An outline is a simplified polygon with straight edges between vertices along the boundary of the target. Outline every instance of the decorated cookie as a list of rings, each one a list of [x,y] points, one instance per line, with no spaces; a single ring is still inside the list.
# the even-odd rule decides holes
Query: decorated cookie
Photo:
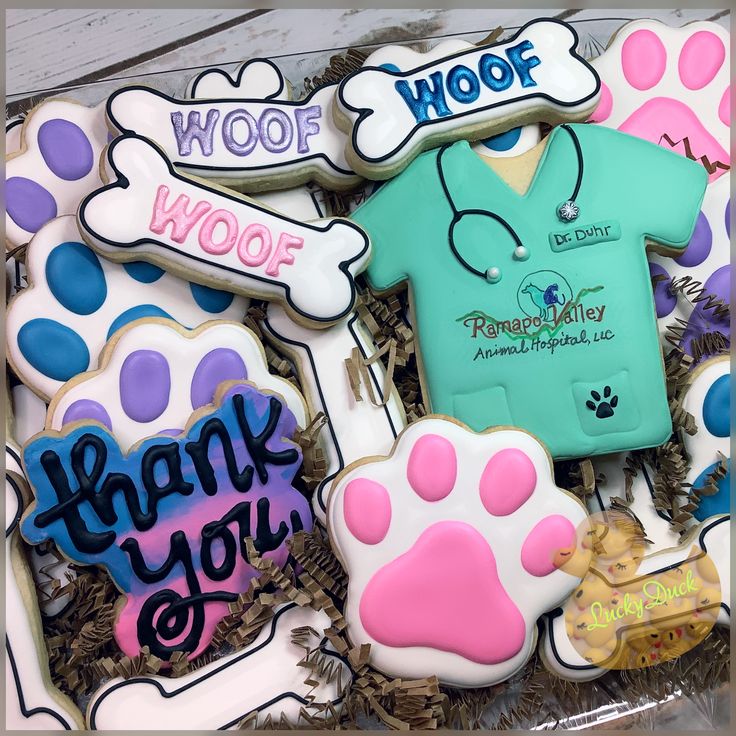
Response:
[[[281,565],[287,560],[286,542],[295,531],[312,529],[308,500],[292,486],[303,456],[293,440],[297,419],[280,396],[260,391],[249,383],[226,383],[212,404],[193,415],[183,437],[173,438],[158,436],[143,441],[128,454],[101,423],[71,422],[62,432],[49,431],[36,436],[23,450],[23,463],[36,498],[21,522],[23,536],[33,545],[52,538],[65,555],[79,563],[104,566],[122,593],[113,632],[122,652],[136,657],[144,646],[165,662],[178,650],[193,658],[206,649],[219,621],[257,573],[249,563],[245,537],[252,537],[255,551]]]
[[[437,44],[430,51],[419,53],[406,46],[390,45],[381,47],[367,57],[363,63],[363,67],[378,67],[393,72],[405,72],[435,61],[475,48],[475,44],[459,39],[448,39]],[[535,123],[522,126],[517,126],[473,144],[473,148],[478,154],[493,157],[507,157],[519,155],[536,145],[541,139],[540,126]]]
[[[310,704],[328,701],[339,704],[338,677],[317,687],[304,682],[310,678],[309,671],[297,664],[306,657],[304,649],[291,642],[294,628],[308,627],[319,634],[331,625],[329,619],[323,612],[288,604],[279,609],[272,620],[264,626],[255,640],[243,649],[218,659],[181,677],[141,676],[125,679],[119,677],[107,682],[93,695],[87,710],[87,721],[91,730],[193,730],[209,731],[232,729],[248,714],[257,711],[259,724],[269,715],[277,722],[282,713],[292,722],[297,722],[301,708],[314,717]],[[318,648],[339,671],[343,685],[349,676],[349,669],[329,647],[324,637]]]
[[[371,336],[355,312],[327,330],[317,331],[307,329],[293,322],[278,305],[270,304],[263,327],[267,337],[293,358],[298,368],[300,382],[310,406],[310,413],[324,412],[328,421],[319,438],[327,460],[326,476],[315,489],[313,497],[313,510],[317,518],[324,523],[328,491],[336,475],[348,465],[364,457],[389,453],[395,439],[407,423],[400,397],[393,386],[388,397],[383,396],[384,368],[376,362],[367,367],[374,391],[380,402],[386,401],[385,405],[377,406],[367,400],[357,402],[350,386],[344,363],[356,347],[365,359],[376,351]]]
[[[671,427],[644,238],[676,255],[690,241],[707,181],[700,166],[650,143],[595,125],[560,125],[536,148],[514,159],[480,158],[464,140],[421,155],[401,174],[385,184],[350,216],[369,233],[374,251],[367,272],[369,284],[381,293],[398,289],[409,280],[424,402],[429,411],[454,416],[478,432],[495,425],[517,426],[538,435],[555,458],[576,457],[657,445],[669,438]],[[632,181],[632,170],[648,173]]]
[[[713,22],[703,21],[691,23],[679,28],[672,28],[658,21],[645,19],[629,22],[615,34],[606,51],[591,63],[601,78],[600,102],[591,119],[595,122],[650,141],[668,148],[699,162],[706,168],[711,182],[728,171],[730,164],[729,144],[730,136],[730,39],[728,31]]]
[[[82,240],[74,216],[52,219],[30,242],[26,257],[29,286],[18,294],[9,304],[6,323],[8,358],[19,378],[41,397],[49,401],[63,383],[80,373],[96,368],[99,354],[106,341],[120,328],[132,321],[144,317],[170,317],[191,328],[214,318],[241,320],[248,306],[248,301],[242,297],[184,281],[148,263],[134,261],[121,265],[97,256]]]
[[[694,435],[683,434],[683,440],[690,464],[685,481],[691,485],[698,498],[698,508],[693,512],[696,519],[703,521],[711,516],[730,512],[730,426],[731,418],[730,403],[731,381],[729,356],[723,355],[703,362],[694,373],[682,401],[683,408],[694,417],[697,429]],[[709,483],[709,477],[718,469],[720,455],[724,458],[728,471],[716,480],[717,493],[708,495],[698,492]]]
[[[560,21],[548,19],[529,22],[507,41],[462,50],[440,59],[434,58],[433,52],[412,69],[394,71],[385,67],[365,67],[347,76],[340,84],[335,98],[334,111],[336,124],[350,134],[346,154],[348,163],[358,172],[375,179],[388,179],[406,167],[417,154],[436,145],[461,139],[480,140],[527,122],[584,121],[598,103],[599,79],[590,66],[574,52],[578,37],[572,27]]]
[[[9,121],[6,121],[5,136],[5,149],[6,157],[19,152],[21,148],[21,133],[23,121],[23,117],[17,117]]]
[[[115,140],[108,149],[108,160],[117,180],[84,199],[78,217],[86,239],[106,257],[123,262],[142,259],[216,287],[284,303],[292,318],[323,328],[347,315],[357,298],[353,277],[364,269],[370,254],[370,243],[364,232],[352,222],[336,218],[307,223],[299,222],[249,199],[177,173],[159,149],[139,136],[128,134]]]
[[[433,417],[414,422],[401,434],[389,458],[370,458],[350,466],[335,481],[328,500],[328,529],[331,542],[350,578],[345,613],[348,636],[354,645],[370,643],[370,663],[388,676],[416,679],[436,674],[442,683],[462,687],[486,686],[505,680],[525,664],[534,649],[538,617],[564,600],[581,578],[560,569],[577,548],[577,527],[584,527],[586,512],[578,500],[555,487],[550,459],[542,445],[529,434],[512,428],[477,434],[448,419]]]
[[[212,403],[217,389],[223,382],[248,380],[258,387],[280,395],[294,416],[298,426],[304,428],[308,422],[303,398],[290,382],[269,373],[263,348],[253,333],[242,324],[222,321],[208,322],[194,330],[186,330],[168,319],[143,319],[135,322],[118,331],[101,353],[98,370],[82,374],[64,385],[50,404],[45,429],[59,430],[72,422],[97,420],[111,431],[122,448],[126,449],[142,439],[157,434],[179,436],[192,413]]]
[[[641,540],[632,542],[618,531],[632,524],[619,512],[607,512],[592,519],[598,530],[606,522],[606,533],[599,535],[600,547],[588,574],[563,606],[545,617],[545,637],[540,651],[545,665],[558,675],[566,679],[581,681],[595,679],[610,669],[633,669],[645,667],[675,658],[698,645],[716,623],[728,623],[730,619],[729,550],[729,515],[714,517],[696,529],[677,547],[645,556],[645,545]]]
[[[25,505],[30,496],[21,467],[19,448],[6,441],[5,458],[5,512],[6,518],[5,567],[6,658],[5,673],[5,729],[9,731],[20,730],[35,730],[40,731],[85,729],[83,717],[71,700],[52,684],[33,578],[26,561],[21,539],[18,534],[18,524]]]
[[[19,150],[7,157],[5,169],[6,237],[10,248],[25,244],[48,221],[58,216],[75,213],[80,202],[84,196],[101,185],[99,166],[101,153],[108,140],[108,134],[103,105],[91,108],[63,99],[51,99],[43,102],[28,113],[20,133],[21,143]]]
[[[122,132],[133,132],[155,141],[164,151],[173,164],[186,172],[237,184],[247,191],[259,191],[293,186],[313,180],[330,189],[349,189],[361,181],[344,160],[345,136],[332,121],[331,106],[337,84],[321,86],[302,100],[292,102],[290,86],[272,63],[261,58],[242,64],[234,78],[219,70],[207,70],[194,79],[190,86],[191,100],[178,100],[149,87],[130,86],[114,92],[107,101],[107,114],[111,125]]]
[[[684,253],[674,260],[653,253],[649,255],[651,275],[660,279],[654,284],[655,301],[660,331],[665,336],[668,325],[684,319],[686,326],[682,334],[682,348],[690,355],[695,355],[694,343],[703,339],[704,335],[717,331],[730,339],[730,318],[725,307],[719,310],[711,300],[718,300],[728,306],[731,300],[730,287],[731,274],[730,255],[730,181],[727,175],[708,185],[692,239]],[[670,288],[673,282],[684,285],[679,293],[673,294]]]

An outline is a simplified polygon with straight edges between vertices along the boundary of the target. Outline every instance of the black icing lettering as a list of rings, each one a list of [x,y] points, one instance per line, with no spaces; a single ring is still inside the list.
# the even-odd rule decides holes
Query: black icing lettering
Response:
[[[183,496],[188,496],[194,491],[194,485],[184,479],[181,467],[181,458],[178,443],[172,442],[164,445],[155,445],[147,449],[141,461],[141,475],[143,486],[147,490],[149,510],[152,506],[156,508],[159,501],[169,495],[177,493]],[[167,476],[168,480],[164,485],[159,485],[155,479],[156,464],[160,462],[166,465]]]
[[[270,520],[270,500],[266,497],[262,497],[257,502],[257,518],[256,537],[254,541],[255,548],[259,554],[275,550],[279,547],[286,537],[288,533],[288,527],[284,521],[281,521],[278,528],[275,533],[271,531]]]

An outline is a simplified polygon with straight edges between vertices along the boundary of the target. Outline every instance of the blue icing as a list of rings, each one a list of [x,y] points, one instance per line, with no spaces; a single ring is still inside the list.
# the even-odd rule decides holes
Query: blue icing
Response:
[[[704,400],[703,409],[703,416],[706,428],[710,433],[718,437],[728,437],[730,430],[730,375],[726,374],[720,377],[710,386]]]
[[[66,381],[87,369],[89,364],[89,352],[86,344],[80,335],[68,327],[53,320],[41,318],[31,320],[22,326],[18,333],[18,346],[20,351],[33,368],[49,378],[59,381]]]
[[[698,507],[693,513],[694,517],[699,521],[703,521],[708,518],[715,515],[729,513],[730,511],[730,468],[731,464],[730,459],[727,462],[727,472],[724,478],[718,480],[716,484],[718,489],[717,493],[710,495],[701,495]],[[693,488],[697,489],[704,486],[708,475],[712,473],[717,467],[717,463],[714,463],[701,472],[697,479],[693,482]]]
[[[210,313],[220,313],[229,307],[233,300],[234,296],[232,293],[218,290],[198,284],[190,283],[191,292],[196,302],[200,308]]]
[[[481,141],[482,145],[491,150],[496,151],[507,151],[513,148],[518,142],[520,138],[522,129],[520,126],[500,134],[496,135]]]
[[[152,283],[158,280],[164,274],[164,270],[152,264],[141,261],[136,261],[124,264],[125,271],[134,279],[143,283]]]
[[[399,67],[394,64],[390,63],[385,63],[380,65],[380,68],[382,68],[390,72],[400,72],[400,71]]]
[[[47,259],[45,273],[48,285],[53,295],[62,306],[76,314],[88,315],[98,310],[105,301],[107,294],[106,280],[99,259],[90,248],[79,242],[64,242],[53,249]]]
[[[112,323],[107,334],[107,340],[118,330],[132,321],[146,317],[160,317],[173,319],[170,315],[160,308],[154,305],[149,304],[145,304],[128,309],[117,317]]]

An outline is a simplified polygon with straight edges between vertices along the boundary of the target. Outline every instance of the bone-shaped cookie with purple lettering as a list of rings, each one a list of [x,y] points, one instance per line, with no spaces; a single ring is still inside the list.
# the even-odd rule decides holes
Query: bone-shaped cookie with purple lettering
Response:
[[[113,182],[86,197],[79,210],[80,229],[92,247],[106,257],[118,261],[145,260],[194,280],[241,294],[282,302],[294,320],[316,327],[326,327],[344,317],[353,307],[356,296],[354,276],[365,268],[371,252],[367,235],[354,223],[340,218],[327,218],[308,223],[300,223],[253,200],[178,173],[156,145],[130,133],[115,140],[108,149],[107,164]]]
[[[331,105],[337,84],[322,85],[302,100],[290,100],[291,88],[275,65],[264,59],[255,59],[241,65],[234,79],[220,70],[207,70],[194,79],[190,86],[190,99],[174,99],[152,88],[136,85],[125,87],[113,93],[107,101],[107,118],[112,127],[124,133],[134,132],[157,142],[176,166],[189,173],[240,184],[247,191],[262,191],[293,186],[313,180],[329,189],[341,190],[350,189],[361,180],[345,161],[345,134],[337,128],[332,118]]]

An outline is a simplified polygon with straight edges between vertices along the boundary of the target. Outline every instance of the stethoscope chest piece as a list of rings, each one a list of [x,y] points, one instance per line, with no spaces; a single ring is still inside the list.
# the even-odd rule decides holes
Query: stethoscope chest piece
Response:
[[[557,210],[558,218],[563,222],[571,222],[577,219],[580,211],[574,200],[567,200],[560,205]]]

